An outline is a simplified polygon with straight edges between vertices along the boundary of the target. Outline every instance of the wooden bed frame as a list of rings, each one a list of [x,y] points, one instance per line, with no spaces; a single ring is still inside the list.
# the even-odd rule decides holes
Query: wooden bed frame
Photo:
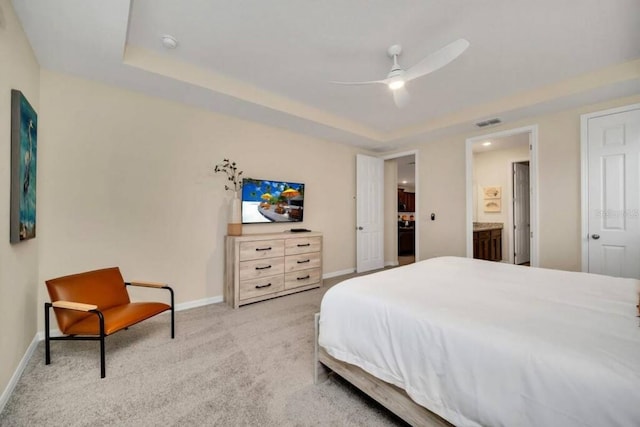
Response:
[[[331,371],[343,378],[396,415],[411,425],[442,427],[446,426],[450,427],[452,424],[412,400],[403,389],[375,377],[356,366],[336,359],[329,355],[318,343],[320,313],[315,313],[315,341],[314,364],[314,383],[317,384],[326,379]]]

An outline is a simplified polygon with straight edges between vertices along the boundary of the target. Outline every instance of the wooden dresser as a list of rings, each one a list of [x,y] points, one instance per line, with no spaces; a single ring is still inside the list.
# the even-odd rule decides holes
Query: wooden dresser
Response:
[[[284,232],[282,233],[256,234],[237,236],[226,236],[224,301],[234,308],[251,303],[319,287],[322,285],[322,232],[306,232],[298,233]]]

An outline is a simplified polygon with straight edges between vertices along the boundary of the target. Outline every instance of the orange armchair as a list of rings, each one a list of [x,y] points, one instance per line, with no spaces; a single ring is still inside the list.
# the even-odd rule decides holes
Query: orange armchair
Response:
[[[175,336],[174,292],[171,287],[161,283],[134,281],[125,283],[118,267],[113,267],[46,280],[46,285],[52,303],[45,303],[45,364],[50,364],[50,340],[100,340],[101,378],[105,378],[105,337],[168,310],[171,310],[171,339]],[[141,286],[170,290],[171,305],[159,302],[131,302],[126,286]],[[49,313],[52,306],[58,324],[63,336],[50,337]]]

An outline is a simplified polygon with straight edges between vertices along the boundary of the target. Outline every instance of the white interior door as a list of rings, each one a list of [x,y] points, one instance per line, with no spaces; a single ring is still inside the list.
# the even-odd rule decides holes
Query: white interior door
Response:
[[[357,272],[363,272],[384,267],[384,220],[383,203],[384,181],[384,159],[358,154],[357,159],[357,220],[356,224],[357,252]]]
[[[525,163],[513,163],[513,194],[514,228],[514,264],[521,264],[530,262],[530,197],[529,174],[529,165]]]
[[[588,272],[624,277],[640,278],[640,108],[589,118],[587,123],[588,205]]]

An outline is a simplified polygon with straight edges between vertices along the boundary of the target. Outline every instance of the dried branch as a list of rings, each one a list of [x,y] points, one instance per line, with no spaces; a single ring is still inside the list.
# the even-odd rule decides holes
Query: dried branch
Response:
[[[215,165],[214,170],[215,173],[223,173],[227,176],[227,180],[231,182],[231,184],[225,186],[225,190],[233,191],[236,192],[242,190],[242,181],[241,177],[244,171],[238,171],[236,163],[237,162],[233,162],[228,159],[223,159],[223,162]]]

